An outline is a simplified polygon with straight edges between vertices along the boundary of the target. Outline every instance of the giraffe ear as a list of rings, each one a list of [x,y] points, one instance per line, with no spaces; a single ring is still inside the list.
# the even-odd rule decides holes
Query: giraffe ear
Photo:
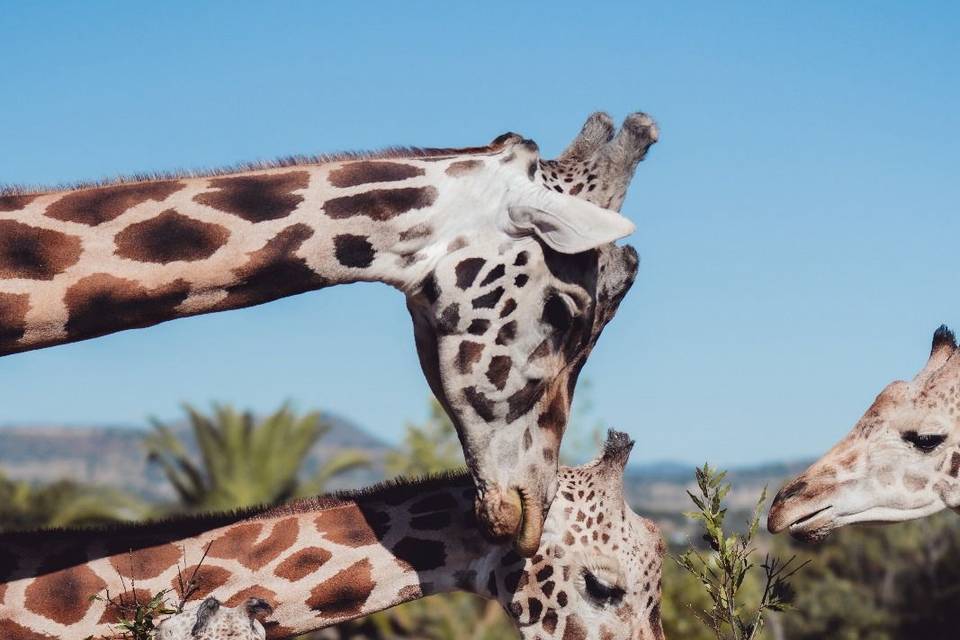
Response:
[[[554,250],[566,254],[580,253],[614,241],[630,234],[635,230],[635,225],[619,213],[601,208],[588,202],[570,196],[550,197],[544,204],[543,208],[523,205],[509,206],[506,225],[507,234],[515,236],[535,235]]]

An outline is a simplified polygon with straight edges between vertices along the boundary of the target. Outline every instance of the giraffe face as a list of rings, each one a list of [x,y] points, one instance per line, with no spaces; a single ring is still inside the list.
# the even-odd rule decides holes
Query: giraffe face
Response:
[[[485,249],[495,249],[478,242],[460,249],[441,261],[434,273],[440,289],[436,301],[417,324],[420,353],[435,355],[424,367],[434,391],[454,420],[464,446],[465,455],[478,489],[477,514],[495,539],[516,535],[518,549],[527,556],[536,549],[544,513],[556,491],[558,453],[578,375],[590,351],[635,278],[638,262],[634,248],[611,245],[572,255],[560,253],[535,239],[507,244],[490,259]]]
[[[624,501],[622,488],[623,470],[633,443],[625,435],[610,433],[602,458],[584,466],[561,469],[557,496],[549,510],[540,547],[534,557],[522,561],[513,554],[504,557],[500,571],[502,585],[498,597],[524,638],[645,639],[663,638],[660,620],[660,591],[661,563],[665,548],[657,527],[650,521],[635,514]]]
[[[787,484],[775,498],[768,517],[768,528],[774,533],[786,530],[799,539],[820,540],[838,527],[856,523],[890,523],[920,518],[946,508],[960,509],[960,357],[953,334],[942,326],[935,334],[930,358],[922,371],[911,381],[896,381],[882,391],[870,408],[846,437],[798,478]]]

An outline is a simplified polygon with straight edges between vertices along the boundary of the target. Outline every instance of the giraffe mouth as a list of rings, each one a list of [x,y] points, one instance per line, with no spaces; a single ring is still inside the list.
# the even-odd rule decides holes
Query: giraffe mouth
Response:
[[[543,525],[543,513],[539,501],[527,491],[517,488],[513,490],[518,495],[521,508],[520,522],[514,541],[514,547],[518,554],[524,557],[532,557],[539,548]]]
[[[827,536],[831,530],[831,522],[832,518],[828,513],[827,517],[821,517],[833,508],[831,504],[806,514],[792,522],[788,527],[790,535],[796,539],[807,542],[813,542],[821,540]]]

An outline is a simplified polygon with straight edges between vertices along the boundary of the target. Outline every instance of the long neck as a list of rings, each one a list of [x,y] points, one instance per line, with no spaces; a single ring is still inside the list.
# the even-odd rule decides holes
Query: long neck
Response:
[[[336,284],[359,281],[382,281],[407,291],[421,280],[430,255],[431,230],[445,168],[457,159],[451,158],[401,158],[290,166],[220,176],[149,181],[37,195],[0,195],[0,355],[78,340],[192,315],[247,306]]]
[[[511,551],[483,540],[473,519],[473,491],[466,475],[453,478],[390,488],[348,501],[315,500],[257,514],[221,526],[213,519],[175,521],[159,525],[134,526],[103,532],[51,532],[0,535],[0,636],[8,640],[77,639],[108,634],[118,617],[120,601],[130,603],[135,590],[141,602],[164,589],[173,589],[172,601],[182,592],[182,585],[194,579],[191,601],[211,595],[233,607],[252,597],[265,598],[275,609],[266,626],[272,639],[314,630],[438,592],[464,589],[489,596]],[[110,594],[112,603],[90,596]]]

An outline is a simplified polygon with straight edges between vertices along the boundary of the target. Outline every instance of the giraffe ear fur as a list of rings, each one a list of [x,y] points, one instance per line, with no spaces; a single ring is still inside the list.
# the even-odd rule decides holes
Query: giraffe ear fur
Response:
[[[549,211],[531,206],[519,205],[508,207],[507,233],[514,236],[535,235],[552,249],[561,253],[570,254],[580,253],[614,241],[630,234],[635,230],[634,224],[628,219],[618,213],[601,209],[583,201],[577,201],[570,198],[576,205],[568,207],[560,207]]]

